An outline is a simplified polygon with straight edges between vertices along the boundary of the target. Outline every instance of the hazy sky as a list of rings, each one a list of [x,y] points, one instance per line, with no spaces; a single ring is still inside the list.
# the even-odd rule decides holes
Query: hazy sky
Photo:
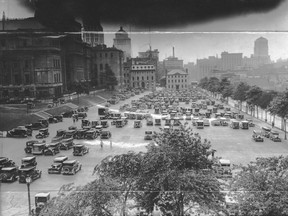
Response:
[[[152,49],[160,50],[160,59],[167,57],[172,55],[172,47],[175,46],[175,53],[177,57],[185,61],[183,62],[194,61],[198,58],[204,58],[213,55],[220,55],[222,51],[235,52],[241,52],[246,56],[250,56],[253,52],[254,40],[261,36],[267,38],[269,42],[269,53],[273,61],[279,58],[288,58],[288,33],[284,32],[288,30],[288,1],[285,1],[281,6],[274,10],[267,13],[261,13],[237,16],[229,18],[215,20],[204,23],[175,27],[167,29],[141,29],[121,23],[113,25],[108,25],[102,24],[105,32],[105,43],[109,46],[113,45],[114,32],[118,30],[120,25],[123,25],[124,29],[129,33],[132,40],[132,51],[134,58],[138,52],[147,50],[151,43]],[[23,18],[33,16],[32,12],[18,5],[17,0],[0,0],[0,11],[5,11],[6,16],[10,18]],[[161,31],[156,33],[155,31]]]

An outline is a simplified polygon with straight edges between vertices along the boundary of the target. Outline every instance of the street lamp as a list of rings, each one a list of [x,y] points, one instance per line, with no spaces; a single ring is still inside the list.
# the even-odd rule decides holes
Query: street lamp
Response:
[[[30,183],[32,182],[32,178],[29,176],[26,177],[26,181],[28,192],[28,201],[29,209],[28,216],[32,215],[31,214],[31,207],[30,192]]]
[[[287,140],[287,134],[286,125],[287,117],[285,115],[284,120],[284,125],[285,135],[284,139]]]

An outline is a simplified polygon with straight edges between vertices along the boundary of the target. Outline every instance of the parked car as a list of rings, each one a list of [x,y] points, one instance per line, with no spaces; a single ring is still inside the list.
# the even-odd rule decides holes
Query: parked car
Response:
[[[233,129],[239,129],[240,127],[240,122],[236,120],[232,120],[230,124],[230,127]]]
[[[42,216],[41,211],[41,210],[45,208],[47,204],[50,199],[50,194],[49,192],[45,193],[41,192],[43,193],[37,193],[35,196],[35,212],[34,212],[36,216],[40,216],[40,215]],[[45,213],[44,214],[45,216]]]
[[[160,118],[156,118],[155,121],[155,126],[161,126],[161,119]]]
[[[74,175],[75,174],[79,171],[80,171],[82,166],[79,161],[75,160],[67,160],[63,162],[63,164],[61,173],[64,174],[68,175],[70,174]]]
[[[150,118],[148,120],[147,118],[146,125],[149,126],[153,126],[153,120],[154,119]]]
[[[82,119],[81,124],[81,128],[86,129],[90,129],[92,126],[90,121],[86,119]]]
[[[106,130],[107,131],[102,131],[100,137],[102,139],[107,139],[111,138],[112,135],[111,132]]]
[[[270,133],[269,137],[272,141],[277,142],[281,142],[281,138],[279,137],[279,133],[277,131],[273,130],[271,130]]]
[[[85,139],[89,139],[92,140],[96,139],[98,135],[96,130],[95,129],[91,129],[85,132]]]
[[[86,136],[87,129],[78,129],[76,132],[75,136],[73,137],[76,139],[85,139],[85,134]]]
[[[241,121],[240,124],[240,128],[243,129],[249,129],[249,122],[247,121]]]
[[[261,130],[262,136],[266,137],[267,138],[271,137],[270,136],[271,128],[267,127],[262,127]]]
[[[108,128],[109,126],[109,124],[107,120],[103,120],[99,123],[101,124],[103,128]]]
[[[18,128],[14,128],[11,130],[7,131],[7,133],[6,137],[20,138],[24,138],[28,136],[27,131],[28,129],[20,127],[22,128],[20,128],[16,127]]]
[[[14,167],[3,167],[0,171],[0,182],[13,182],[17,180],[18,178],[18,168]]]
[[[220,178],[230,178],[232,177],[232,173],[231,164],[230,160],[224,159],[219,159],[218,164],[217,162],[214,166],[214,169],[216,172],[217,177]]]
[[[259,142],[263,142],[264,140],[264,139],[260,130],[253,130],[253,132],[252,137],[254,141]]]
[[[36,136],[37,139],[41,139],[46,138],[50,135],[49,134],[48,128],[42,128],[44,129],[40,129],[38,134]]]
[[[135,120],[134,123],[134,128],[141,128],[142,126],[142,122],[139,120]]]
[[[52,116],[58,120],[58,122],[63,122],[63,115],[54,115],[56,116]]]
[[[82,118],[83,119],[87,117],[87,113],[83,112],[78,112],[78,118]]]
[[[253,121],[253,119],[247,119],[245,120],[249,122],[249,127],[255,127],[255,125]]]
[[[35,166],[31,166],[27,167],[23,167],[19,169],[19,183],[26,183],[26,178],[29,177],[30,177],[32,181],[37,180],[35,179],[41,178],[42,171],[38,170],[37,170]]]
[[[32,124],[32,130],[39,130],[43,128],[45,128],[45,124],[44,126],[41,122],[35,122],[33,123]]]
[[[47,144],[45,150],[44,148],[44,152],[43,152],[45,156],[52,155],[52,156],[60,152],[60,142],[56,143],[51,143]]]
[[[63,129],[59,129],[58,131],[57,129],[56,136],[52,138],[51,142],[58,142],[62,140],[66,132],[67,131]]]
[[[58,119],[53,116],[48,118],[49,124],[58,123]]]
[[[145,140],[152,140],[153,138],[153,131],[145,131],[144,141]]]
[[[8,167],[12,167],[16,166],[15,163],[16,162],[14,162],[8,158],[6,157],[0,157],[0,171],[1,169],[1,168]]]
[[[44,150],[47,148],[46,143],[35,143],[34,145],[33,143],[32,150],[32,154],[35,155],[42,155],[44,154]]]
[[[56,157],[53,161],[53,165],[52,163],[51,167],[48,168],[48,174],[61,174],[62,169],[63,165],[63,162],[68,160],[68,157],[66,156],[58,156],[60,157]]]
[[[61,140],[60,145],[60,150],[68,150],[72,148],[74,144],[72,136],[71,138],[63,139]]]
[[[73,155],[76,156],[82,156],[88,153],[89,153],[89,148],[82,144],[77,144],[73,146]]]
[[[37,165],[36,158],[35,156],[32,156],[28,157],[22,158],[21,163],[21,168],[35,166]]]
[[[73,138],[73,140],[76,134],[77,130],[69,130],[65,131],[65,132],[63,136],[63,139]]]
[[[47,142],[44,140],[39,141],[41,140],[30,140],[26,142],[26,147],[24,149],[25,153],[28,154],[32,154],[33,146],[35,144],[42,144]]]
[[[49,122],[48,119],[40,119],[39,121],[43,126],[44,124],[44,128],[45,128],[49,126]]]

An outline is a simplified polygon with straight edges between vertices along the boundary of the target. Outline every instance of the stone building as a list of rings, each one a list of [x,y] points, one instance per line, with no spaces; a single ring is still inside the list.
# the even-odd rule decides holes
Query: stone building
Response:
[[[130,68],[130,87],[133,88],[140,88],[152,90],[155,90],[156,86],[155,66],[154,65],[144,64],[132,64]]]
[[[132,53],[131,46],[131,40],[128,35],[128,33],[124,30],[122,26],[121,25],[120,29],[115,35],[113,46],[120,50],[122,50],[124,53],[124,59],[125,63],[130,57],[131,59],[131,51]]]
[[[184,71],[179,69],[176,69],[169,71],[167,75],[166,88],[170,90],[183,90],[188,88],[188,74]]]

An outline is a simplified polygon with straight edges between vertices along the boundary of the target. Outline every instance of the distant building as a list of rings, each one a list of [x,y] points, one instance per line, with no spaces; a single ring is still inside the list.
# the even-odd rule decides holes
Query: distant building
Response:
[[[181,60],[176,57],[175,56],[175,51],[173,46],[173,53],[172,57],[169,57],[163,60],[164,70],[165,68],[166,74],[172,70],[177,69],[183,70],[183,60]]]
[[[210,77],[213,70],[219,70],[222,66],[221,67],[222,60],[217,57],[213,56],[209,56],[207,60],[207,58],[203,59],[197,59],[196,66],[196,72],[195,72],[198,76],[197,75],[198,79],[197,81],[199,81],[203,78],[206,77]]]
[[[145,89],[154,90],[156,89],[155,67],[154,65],[142,64],[132,64],[130,70],[130,87],[133,88],[141,88]]]
[[[88,44],[93,47],[104,44],[104,35],[102,26],[100,24],[98,25],[89,24],[89,22],[83,22],[83,27],[81,31],[83,43],[84,42]]]
[[[221,69],[224,70],[232,70],[238,67],[241,67],[242,65],[242,53],[234,53],[222,52],[221,55]]]
[[[262,37],[261,37],[257,39],[256,39],[254,43],[254,57],[267,57],[269,56],[268,51],[268,40],[266,38]]]
[[[115,35],[113,46],[120,50],[122,50],[124,53],[124,60],[126,63],[127,59],[131,58],[131,40],[128,36],[128,34],[125,30],[124,31],[122,26],[121,25],[120,29]]]
[[[192,62],[188,62],[188,63],[184,65],[185,70],[188,74],[188,83],[189,83],[201,80],[199,78],[199,76],[196,65]]]
[[[124,68],[124,56],[123,51],[118,49],[114,47],[108,47],[105,45],[98,45],[98,46],[92,48],[93,56],[93,64],[91,72],[91,80],[93,85],[96,86],[100,86],[105,87],[105,77],[106,71],[108,67],[112,70],[118,82],[118,87],[122,87],[124,79],[124,74],[123,76]]]
[[[188,88],[188,75],[185,71],[177,69],[173,70],[172,69],[169,73],[168,71],[167,78],[166,87],[167,89],[176,90],[183,90]]]

